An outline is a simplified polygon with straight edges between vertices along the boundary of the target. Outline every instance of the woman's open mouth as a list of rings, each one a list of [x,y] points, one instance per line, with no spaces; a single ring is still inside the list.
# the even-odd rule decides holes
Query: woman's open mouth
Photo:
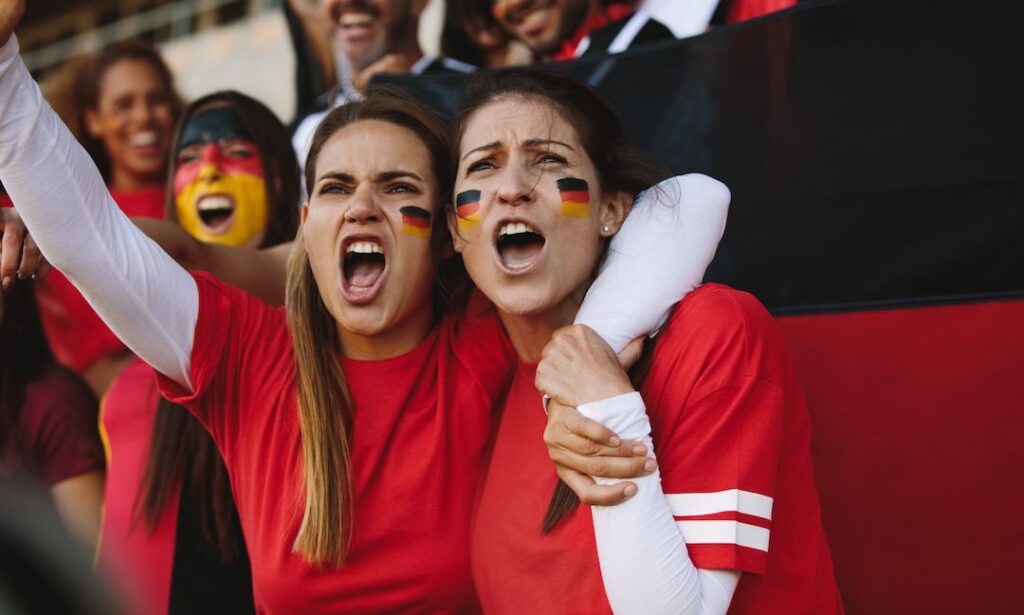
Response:
[[[232,227],[236,205],[233,197],[225,194],[211,194],[200,197],[197,203],[197,211],[202,228],[207,232],[214,235],[224,234]]]
[[[532,270],[539,260],[545,244],[545,240],[543,236],[527,223],[514,221],[504,223],[499,226],[495,242],[495,251],[500,268],[508,275],[522,275]]]
[[[344,254],[342,260],[342,294],[347,301],[354,304],[364,304],[372,302],[382,287],[387,269],[387,261],[380,239],[373,237],[354,237],[347,239],[343,247]]]

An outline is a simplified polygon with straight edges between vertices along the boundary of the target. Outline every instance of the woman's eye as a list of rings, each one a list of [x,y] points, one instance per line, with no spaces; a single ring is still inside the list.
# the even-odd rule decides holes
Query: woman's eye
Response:
[[[387,192],[393,193],[404,194],[418,193],[419,191],[413,186],[409,184],[404,183],[400,183],[391,186]]]
[[[226,157],[237,159],[245,159],[253,157],[253,153],[248,147],[234,147],[232,148],[228,148],[225,152]]]
[[[347,192],[347,191],[343,185],[338,183],[329,183],[322,186],[318,194],[343,194]]]
[[[551,153],[547,153],[542,156],[540,160],[541,164],[566,164],[567,162],[566,158],[560,155],[555,154]]]
[[[494,162],[488,159],[478,161],[469,165],[467,169],[467,173],[471,173],[483,170],[491,169],[495,167]]]

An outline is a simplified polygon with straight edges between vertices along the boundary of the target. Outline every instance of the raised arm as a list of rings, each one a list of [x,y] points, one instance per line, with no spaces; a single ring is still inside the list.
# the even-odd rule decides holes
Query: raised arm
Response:
[[[16,38],[10,34],[23,3],[0,0],[0,115],[0,178],[45,257],[75,284],[112,330],[139,356],[165,375],[190,388],[189,361],[198,309],[198,291],[190,275],[136,228],[115,204],[92,160],[46,103],[19,56]]]

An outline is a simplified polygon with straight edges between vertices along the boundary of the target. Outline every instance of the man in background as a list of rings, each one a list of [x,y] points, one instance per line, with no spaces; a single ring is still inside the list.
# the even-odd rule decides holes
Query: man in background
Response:
[[[429,0],[320,0],[322,18],[328,22],[337,76],[337,85],[317,100],[313,108],[297,120],[293,141],[300,165],[304,166],[312,136],[320,122],[330,109],[363,97],[362,93],[374,75],[381,73],[420,74],[438,72],[471,72],[474,67],[457,61],[425,55],[418,42],[420,16]]]

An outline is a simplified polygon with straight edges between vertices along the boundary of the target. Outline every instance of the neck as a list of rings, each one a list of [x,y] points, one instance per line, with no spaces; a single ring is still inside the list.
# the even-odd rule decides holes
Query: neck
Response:
[[[572,324],[588,287],[582,287],[554,307],[537,314],[513,314],[505,312],[499,312],[501,320],[520,359],[527,363],[538,363],[541,358],[541,353],[557,329]]]
[[[407,319],[383,332],[364,335],[344,329],[340,323],[336,323],[343,356],[350,359],[361,360],[382,360],[400,356],[413,350],[424,340],[431,330],[432,312],[429,305],[420,309]]]
[[[163,179],[161,175],[151,176],[142,176],[128,172],[115,166],[111,171],[111,180],[109,189],[119,191],[138,191],[147,189],[162,188],[164,184]]]

